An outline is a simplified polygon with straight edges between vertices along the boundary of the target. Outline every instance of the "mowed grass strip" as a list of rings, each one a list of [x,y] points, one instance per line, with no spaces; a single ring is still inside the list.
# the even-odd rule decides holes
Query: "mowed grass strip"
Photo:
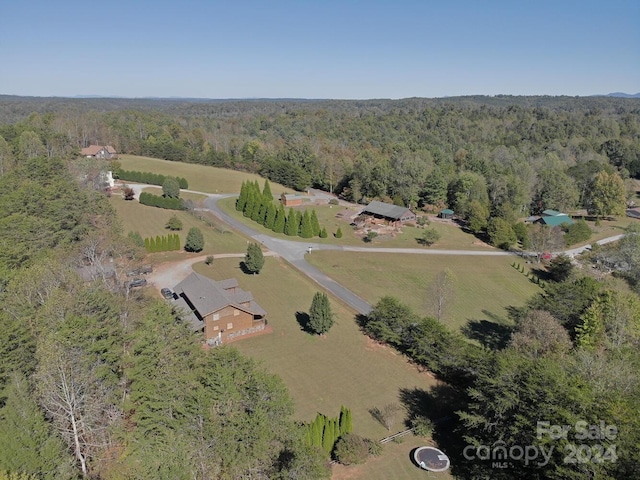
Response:
[[[128,170],[151,172],[164,175],[182,177],[187,179],[190,190],[208,193],[239,193],[242,183],[247,180],[253,181],[258,180],[261,190],[265,180],[258,175],[209,166],[163,160],[147,157],[128,155],[119,155],[119,161],[123,169]],[[272,192],[277,195],[285,191],[289,192],[293,190],[278,184],[270,182]]]
[[[332,309],[336,316],[334,325],[326,336],[321,337],[304,332],[296,318],[297,312],[308,312],[313,296],[320,288],[280,258],[267,257],[263,270],[257,275],[242,274],[238,259],[216,259],[211,266],[196,264],[193,270],[217,280],[236,277],[242,289],[251,291],[255,299],[268,313],[268,321],[274,333],[239,341],[231,344],[243,353],[262,361],[272,373],[278,374],[286,384],[295,402],[297,419],[311,422],[318,411],[332,417],[338,415],[341,404],[351,408],[354,419],[354,432],[378,440],[388,435],[387,430],[372,418],[367,410],[391,403],[399,403],[400,388],[418,388],[428,390],[436,381],[426,373],[421,373],[403,357],[389,348],[375,344],[360,331],[354,320],[354,313],[330,296]],[[393,431],[404,430],[403,419],[399,418]]]
[[[219,201],[218,205],[229,215],[260,233],[269,235],[274,237],[296,241],[324,244],[333,244],[355,246],[365,246],[395,248],[454,249],[461,250],[482,250],[487,251],[496,249],[480,242],[475,236],[465,232],[457,226],[452,224],[439,222],[432,222],[431,227],[435,228],[441,235],[440,241],[430,247],[421,246],[416,240],[422,236],[424,230],[417,227],[403,226],[395,237],[388,236],[375,238],[372,243],[365,243],[362,238],[356,235],[348,217],[344,219],[335,217],[339,212],[344,211],[344,207],[325,205],[309,205],[293,208],[302,212],[315,210],[321,227],[327,228],[328,238],[323,239],[316,237],[304,240],[299,237],[289,237],[284,234],[277,234],[246,217],[242,213],[235,210],[236,198],[226,198]],[[339,239],[334,236],[339,227],[344,236]],[[275,200],[276,205],[279,206],[279,202]],[[289,210],[285,208],[287,215]]]
[[[246,251],[247,240],[243,237],[227,228],[224,224],[218,222],[220,228],[213,228],[186,212],[162,209],[155,207],[142,205],[137,200],[127,201],[118,195],[114,195],[110,200],[115,209],[122,223],[125,235],[132,231],[138,231],[143,238],[160,236],[178,232],[181,240],[181,246],[184,247],[188,231],[192,227],[198,227],[203,233],[205,244],[202,254],[215,253],[241,253]],[[172,215],[176,215],[184,223],[181,231],[172,232],[164,227]]]
[[[395,254],[324,251],[318,251],[306,257],[310,263],[373,305],[384,295],[395,296],[421,314],[432,314],[433,295],[430,290],[437,274],[446,269],[452,270],[456,278],[454,292],[450,307],[445,310],[444,323],[453,329],[457,329],[466,324],[468,320],[492,320],[496,318],[506,319],[506,306],[522,306],[528,298],[540,291],[539,287],[510,265],[519,258],[513,257]]]

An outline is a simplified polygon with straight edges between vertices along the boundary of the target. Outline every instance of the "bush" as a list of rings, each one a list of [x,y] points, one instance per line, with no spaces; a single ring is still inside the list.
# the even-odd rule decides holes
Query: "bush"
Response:
[[[128,237],[134,244],[135,245],[139,247],[145,247],[145,243],[139,232],[135,231],[131,231],[128,233]]]
[[[335,234],[335,238],[342,238],[343,234],[341,229],[339,226]]]
[[[176,210],[184,210],[185,206],[183,200],[179,198],[172,198],[159,196],[146,192],[142,192],[139,199],[140,203],[144,205],[167,209]]]
[[[421,227],[430,225],[431,222],[427,216],[419,216],[416,221],[419,226],[421,226]]]
[[[339,200],[335,198],[331,198],[333,199],[330,199],[328,203],[331,205],[339,205]]]
[[[162,186],[164,182],[168,177],[160,174],[155,174],[150,172],[132,171],[123,170],[119,168],[113,171],[114,177],[124,180],[134,182]],[[171,177],[177,179],[180,189],[188,189],[188,183],[186,179],[181,177]]]
[[[189,252],[199,252],[203,250],[204,246],[204,238],[202,232],[196,227],[192,227],[189,231],[187,235],[185,246],[185,250]]]
[[[181,220],[176,217],[178,216],[173,215],[167,222],[165,226],[168,229],[172,231],[177,231],[182,230],[183,226],[183,225]]]
[[[433,431],[433,424],[430,419],[425,417],[421,416],[414,418],[410,421],[410,425],[413,431],[413,434],[417,436],[428,437],[432,435]]]
[[[214,261],[214,257],[211,255],[210,255],[206,257],[205,262],[206,265],[211,265],[213,262]]]
[[[371,243],[378,235],[377,233],[373,231],[369,231],[365,237],[363,238],[364,242],[369,243]]]
[[[345,465],[360,464],[366,460],[370,452],[369,442],[364,438],[352,433],[348,433],[341,437],[336,444],[334,454],[337,461]]]
[[[435,243],[440,239],[440,234],[435,228],[431,227],[424,230],[421,236],[417,239],[418,243],[426,246],[430,246]]]
[[[256,274],[260,272],[264,265],[264,258],[263,253],[259,244],[255,243],[251,243],[248,247],[244,259],[244,265],[247,271],[250,273]]]
[[[585,221],[581,219],[570,225],[563,225],[562,228],[565,233],[564,238],[566,245],[568,246],[572,245],[586,241],[591,237],[592,233],[591,229]]]

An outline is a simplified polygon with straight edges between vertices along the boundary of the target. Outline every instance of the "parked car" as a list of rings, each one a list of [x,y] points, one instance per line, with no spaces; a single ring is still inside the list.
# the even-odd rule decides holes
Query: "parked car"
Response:
[[[171,289],[164,287],[166,288],[162,288],[161,291],[162,296],[166,299],[170,299],[174,297],[174,295]]]
[[[131,271],[127,273],[127,276],[134,276],[152,273],[153,269],[151,265],[146,265]]]
[[[147,284],[147,280],[143,278],[135,278],[129,282],[129,288],[141,287],[146,285]]]

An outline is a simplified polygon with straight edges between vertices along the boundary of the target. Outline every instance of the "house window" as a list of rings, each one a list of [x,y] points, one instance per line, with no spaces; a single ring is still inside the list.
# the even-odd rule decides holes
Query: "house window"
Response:
[[[227,329],[229,330],[233,328],[233,324],[231,323],[227,323]]]
[[[213,330],[216,331],[220,330],[219,329],[219,326],[215,325],[217,326],[214,326]]]
[[[220,317],[218,313],[214,313],[213,318],[214,322],[215,321],[219,320]]]
[[[240,311],[238,309],[234,309],[234,316],[236,316],[240,315]]]

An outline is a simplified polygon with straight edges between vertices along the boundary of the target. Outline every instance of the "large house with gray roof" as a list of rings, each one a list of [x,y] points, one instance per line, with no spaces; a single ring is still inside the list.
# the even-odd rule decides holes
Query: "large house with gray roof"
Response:
[[[182,310],[183,318],[191,327],[195,331],[204,330],[205,341],[210,345],[223,343],[241,336],[262,331],[266,325],[266,312],[253,298],[252,294],[239,288],[237,280],[233,279],[214,281],[200,274],[194,272],[174,287],[175,297],[173,301],[176,306]]]
[[[372,217],[376,219],[384,220],[392,224],[403,224],[407,222],[411,222],[416,220],[416,214],[408,208],[378,201],[372,201],[365,207],[361,213],[362,215]]]

